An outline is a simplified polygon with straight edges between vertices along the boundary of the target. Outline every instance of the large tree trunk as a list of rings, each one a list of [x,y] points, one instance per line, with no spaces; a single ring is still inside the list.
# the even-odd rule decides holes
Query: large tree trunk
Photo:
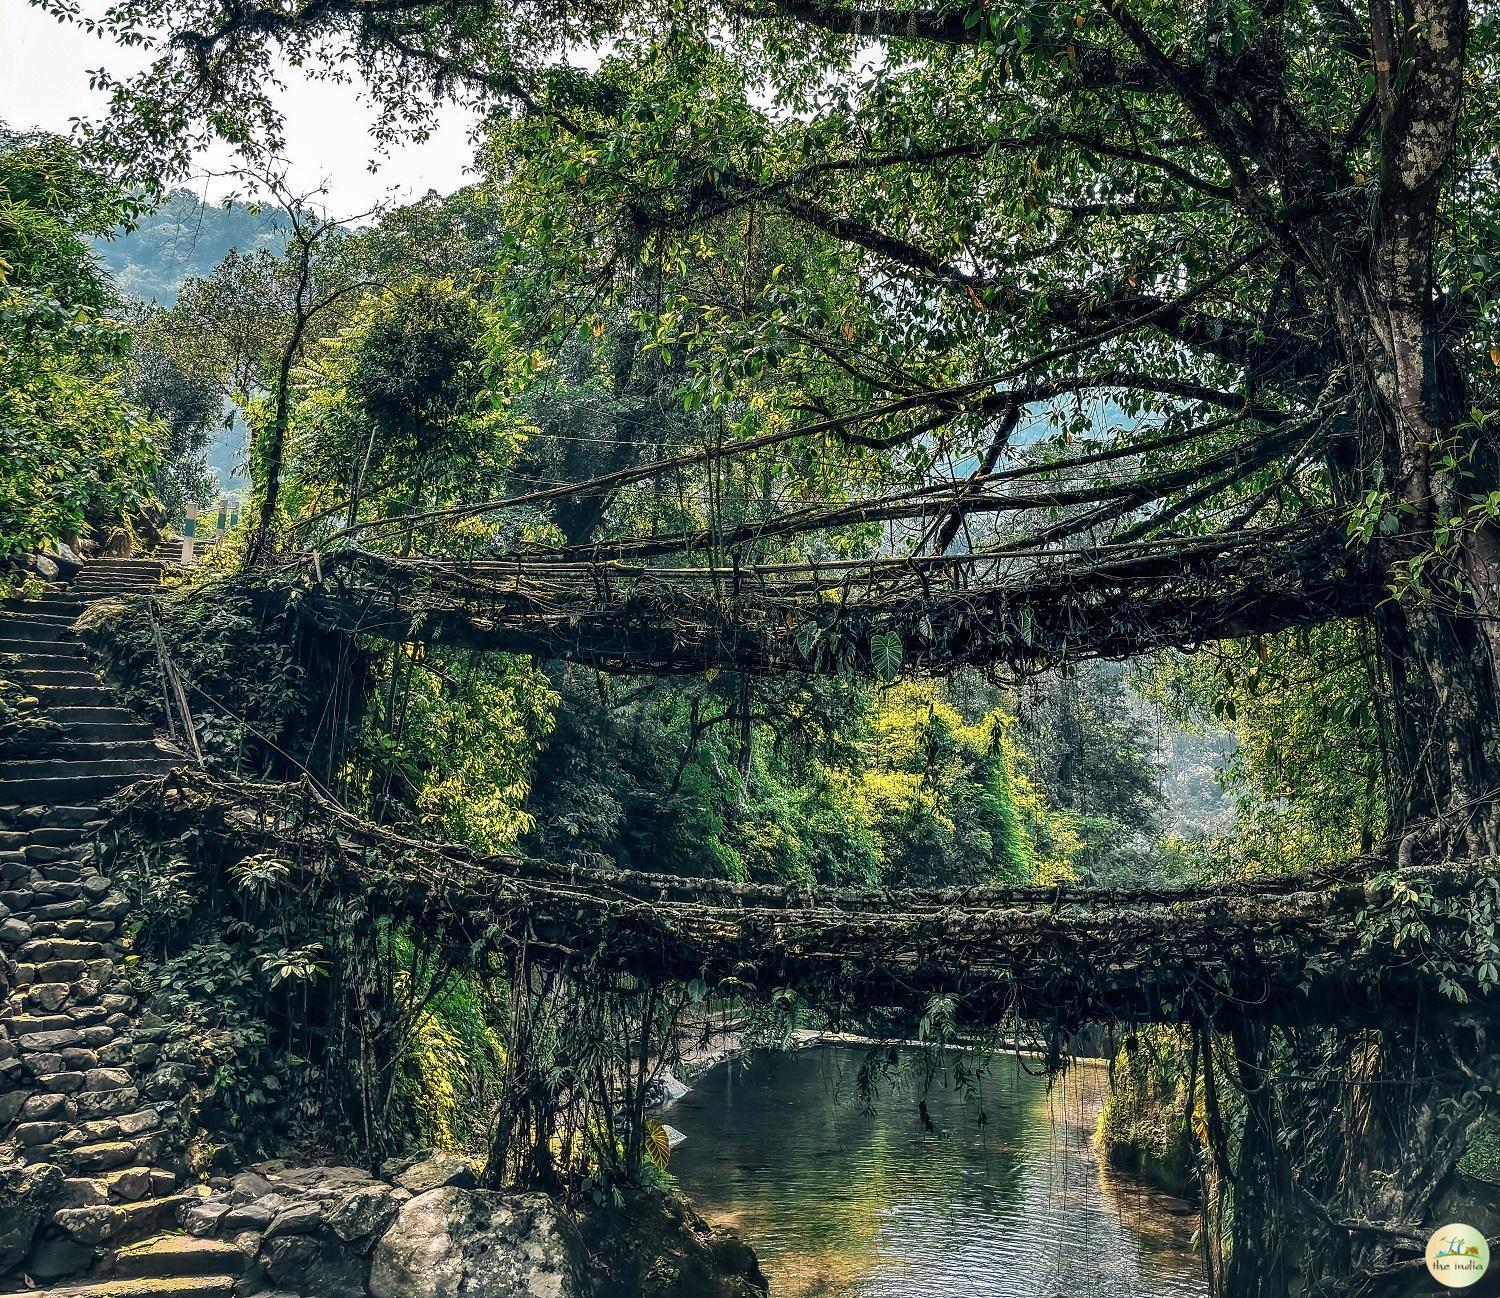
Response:
[[[1500,532],[1466,515],[1470,501],[1495,487],[1494,437],[1470,426],[1468,391],[1436,291],[1433,264],[1440,202],[1459,122],[1468,27],[1466,0],[1414,0],[1396,23],[1383,2],[1370,5],[1381,127],[1381,162],[1374,226],[1352,251],[1337,236],[1325,239],[1322,255],[1348,371],[1358,388],[1365,419],[1348,484],[1357,504],[1383,492],[1389,505],[1376,542],[1395,597],[1375,621],[1392,692],[1396,782],[1390,811],[1407,855],[1433,850],[1485,854],[1500,850],[1493,796],[1500,784]]]
[[[1488,446],[1467,444],[1460,429],[1467,415],[1466,387],[1451,364],[1434,313],[1404,303],[1399,276],[1377,274],[1366,290],[1390,327],[1381,335],[1369,324],[1355,357],[1368,383],[1370,418],[1376,435],[1363,438],[1367,462],[1358,466],[1357,492],[1387,491],[1390,505],[1375,542],[1392,598],[1375,614],[1375,632],[1390,685],[1393,759],[1392,828],[1402,834],[1402,855],[1454,851],[1477,857],[1500,851],[1500,828],[1493,799],[1500,786],[1500,545],[1494,526],[1465,517],[1468,502],[1491,488],[1481,479],[1491,471]],[[1404,354],[1410,348],[1422,354],[1419,362]]]
[[[1330,1226],[1347,1234],[1347,1249],[1314,1251],[1310,1288],[1313,1293],[1359,1294],[1361,1298],[1402,1298],[1431,1292],[1432,1286],[1419,1257],[1429,1234],[1447,1219],[1448,1197],[1457,1180],[1457,1166],[1485,1112],[1485,1102],[1472,1086],[1472,1070],[1494,1066],[1483,1030],[1444,1024],[1444,1007],[1434,1006],[1431,1021],[1421,1026],[1387,1029],[1360,1042],[1348,1058],[1350,1076],[1337,1114],[1344,1153],[1329,1202]]]

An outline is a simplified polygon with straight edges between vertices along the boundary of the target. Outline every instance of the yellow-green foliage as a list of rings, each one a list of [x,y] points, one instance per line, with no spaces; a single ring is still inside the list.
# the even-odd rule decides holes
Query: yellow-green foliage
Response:
[[[498,1034],[485,1022],[473,985],[467,978],[458,977],[415,1019],[409,1047],[409,1100],[426,1143],[458,1153],[473,1149],[484,1137],[489,1123],[489,1105],[496,1091],[504,1050]]]
[[[417,276],[362,298],[338,332],[319,341],[298,374],[298,391],[291,422],[292,471],[284,485],[283,508],[293,515],[324,517],[329,526],[342,526],[351,510],[361,517],[379,517],[416,508],[448,505],[494,494],[525,441],[530,427],[513,415],[510,402],[519,385],[535,371],[532,357],[510,345],[502,322],[472,288],[451,281]],[[423,546],[460,553],[463,537],[448,528],[441,539],[424,534]],[[253,429],[268,417],[263,396],[246,399],[246,417]],[[480,541],[493,537],[492,525],[469,525]]]
[[[1273,873],[1342,858],[1368,849],[1383,830],[1386,814],[1384,769],[1367,628],[1345,622],[1255,640],[1225,643],[1191,656],[1169,655],[1161,657],[1145,690],[1180,721],[1190,726],[1210,719],[1232,731],[1238,744],[1226,772],[1227,787],[1239,797],[1235,830],[1214,846],[1217,859],[1234,862],[1242,874]]]
[[[120,378],[125,335],[110,317],[116,306],[113,290],[91,254],[86,238],[106,232],[134,209],[131,203],[104,175],[85,165],[73,146],[56,136],[16,136],[0,123],[0,556],[99,527],[113,526],[148,493],[163,427],[126,401]]]
[[[1194,1094],[1196,1112],[1188,1113],[1190,1046],[1181,1030],[1170,1028],[1148,1028],[1135,1035],[1116,1053],[1111,1070],[1111,1085],[1096,1126],[1095,1141],[1101,1153],[1113,1164],[1144,1175],[1148,1180],[1181,1196],[1193,1191],[1202,1121],[1202,1096]]]
[[[1067,878],[1079,843],[1067,820],[1048,806],[992,687],[970,684],[965,693],[929,680],[873,689],[846,681],[817,682],[809,692],[760,685],[748,697],[753,727],[734,725],[743,696],[738,681],[700,691],[662,690],[644,704],[620,706],[579,674],[554,674],[563,691],[555,728],[535,768],[529,806],[537,819],[526,848],[551,860],[601,861],[708,876],[841,884],[947,884]]]
[[[533,763],[543,737],[551,730],[557,697],[544,674],[527,658],[501,654],[476,655],[451,652],[423,655],[401,687],[401,741],[396,745],[381,743],[383,728],[373,729],[366,746],[377,781],[389,768],[406,783],[417,818],[438,836],[460,841],[483,853],[512,849],[534,823],[526,807]],[[383,701],[376,701],[376,720],[383,710]]]
[[[954,877],[1024,879],[1064,874],[1073,842],[1066,824],[1046,807],[1044,797],[1027,776],[1025,761],[1013,738],[1014,718],[998,707],[968,722],[934,681],[918,681],[893,686],[875,695],[868,733],[859,745],[860,765],[846,787],[884,860],[930,856],[935,863],[946,862]]]

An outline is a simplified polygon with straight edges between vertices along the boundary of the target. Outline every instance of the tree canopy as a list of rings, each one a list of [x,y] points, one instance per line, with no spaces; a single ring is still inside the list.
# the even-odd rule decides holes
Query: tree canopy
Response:
[[[150,477],[159,463],[158,428],[146,413],[127,400],[125,366],[131,339],[113,317],[119,302],[91,250],[90,240],[133,216],[139,205],[60,137],[15,133],[0,124],[0,559],[53,540],[75,539],[92,524],[108,525],[148,495]]]
[[[943,486],[900,512],[899,549],[1120,552],[1161,538],[1236,538],[1247,529],[1326,520],[1329,561],[1346,545],[1397,595],[1372,615],[1397,708],[1398,821],[1445,813],[1450,831],[1491,842],[1493,815],[1474,813],[1493,785],[1497,602],[1493,323],[1495,20],[1486,7],[1446,0],[1360,12],[1334,0],[1192,6],[1160,0],[1075,7],[1013,3],[867,8],[824,0],[665,6],[523,6],[499,14],[439,3],[325,3],[292,10],[203,2],[189,7],[140,2],[115,7],[105,25],[130,38],[160,27],[168,36],[149,71],[115,87],[117,113],[97,142],[171,166],[207,133],[274,148],[278,129],[264,89],[277,57],[364,77],[394,130],[424,130],[431,95],[473,96],[502,114],[492,148],[507,181],[512,276],[546,277],[551,293],[535,303],[556,326],[593,328],[616,303],[674,377],[678,401],[713,407],[723,427],[713,463],[777,440],[881,448],[882,474]],[[1012,458],[1067,500],[971,501]],[[593,71],[567,65],[561,52],[610,37]],[[1072,468],[1080,439],[1118,449],[1120,458]],[[1041,407],[1050,431],[1022,453],[1017,435]],[[703,534],[689,528],[676,543],[703,550]]]

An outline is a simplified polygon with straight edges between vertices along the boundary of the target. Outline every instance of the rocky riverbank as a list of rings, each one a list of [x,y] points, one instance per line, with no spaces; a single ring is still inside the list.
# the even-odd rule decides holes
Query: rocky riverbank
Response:
[[[608,1207],[571,1211],[546,1194],[480,1189],[468,1164],[446,1153],[388,1163],[378,1177],[358,1167],[268,1162],[205,1182],[180,1216],[180,1231],[100,1250],[88,1279],[40,1291],[44,1298],[313,1298],[748,1298],[763,1298],[767,1288],[753,1252],[732,1232],[711,1227],[678,1196],[640,1188]]]

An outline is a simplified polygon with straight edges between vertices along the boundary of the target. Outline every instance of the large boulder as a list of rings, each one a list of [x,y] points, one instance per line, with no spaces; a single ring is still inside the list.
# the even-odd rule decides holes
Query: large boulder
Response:
[[[402,1205],[393,1224],[375,1246],[368,1287],[374,1298],[593,1298],[586,1258],[575,1228],[549,1197],[539,1194],[509,1194],[447,1186],[414,1197]]]
[[[35,1238],[62,1199],[64,1176],[62,1170],[50,1163],[28,1165],[12,1164],[0,1168],[0,1276],[13,1274],[30,1255]]]
[[[595,1298],[764,1298],[769,1287],[753,1251],[734,1230],[713,1227],[680,1196],[642,1188],[618,1201],[586,1210],[580,1224],[582,1238],[592,1261]]]

